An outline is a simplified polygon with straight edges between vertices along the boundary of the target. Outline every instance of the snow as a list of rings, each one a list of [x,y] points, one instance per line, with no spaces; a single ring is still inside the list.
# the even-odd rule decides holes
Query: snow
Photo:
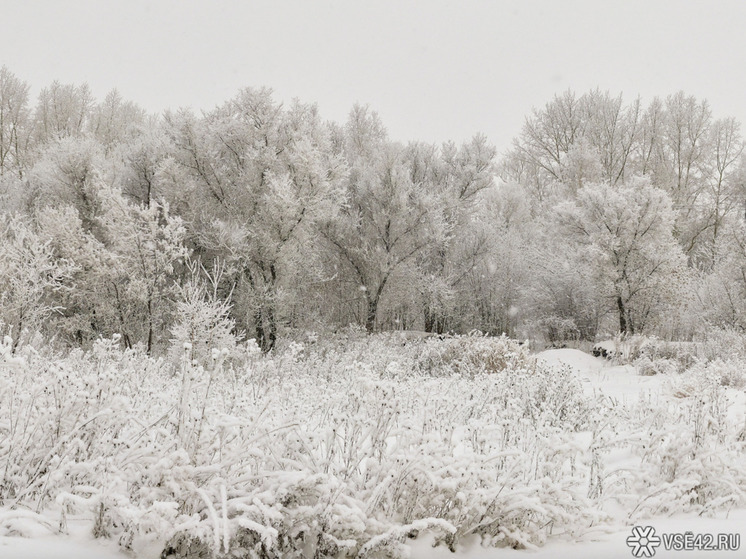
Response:
[[[38,515],[28,514],[26,518],[18,518],[24,516],[21,511],[0,510],[0,559],[124,559],[130,556],[119,550],[116,542],[102,539],[94,540],[90,534],[90,523],[68,522],[69,535],[60,535],[53,532],[56,527],[51,518],[47,519],[49,523],[45,526],[31,518]],[[157,559],[158,553],[141,559]],[[2,535],[4,532],[14,534],[13,536]]]
[[[524,550],[484,548],[475,541],[470,545],[459,548],[455,554],[443,546],[432,548],[429,538],[421,538],[411,545],[412,550],[411,559],[598,559],[628,559],[633,556],[626,540],[632,533],[632,525],[625,527],[621,526],[607,533],[600,531],[589,531],[586,540],[581,543],[550,541],[544,546],[536,550]],[[681,515],[674,517],[657,517],[644,521],[643,525],[653,527],[658,535],[667,533],[722,534],[741,534],[741,547],[740,551],[723,550],[702,552],[702,556],[715,559],[743,557],[746,520],[746,510],[740,510],[715,518],[705,518],[694,516]],[[669,557],[669,552],[660,547],[655,554],[662,557]],[[685,557],[700,558],[696,551],[682,552]]]
[[[605,559],[626,559],[632,556],[626,542],[631,533],[631,526],[621,527],[611,531],[590,529],[582,543],[550,541],[543,547],[536,550],[522,550],[487,548],[481,547],[477,539],[458,547],[456,554],[441,546],[432,548],[432,538],[425,536],[409,544],[412,559],[595,559],[601,557]],[[0,536],[0,558],[7,559],[124,559],[132,556],[117,550],[114,542],[94,540],[79,531],[74,536],[60,536],[46,535],[30,538]],[[743,539],[746,522],[746,510],[740,510],[714,518],[680,515],[672,518],[662,517],[647,520],[642,524],[655,527],[657,533],[687,532],[700,533],[741,533]],[[708,551],[706,557],[715,559],[728,557],[732,559],[741,556],[731,551]],[[138,559],[157,559],[160,551],[152,549],[144,553],[138,553]]]
[[[651,423],[650,437],[623,425],[618,442],[613,439],[597,440],[590,430],[571,432],[549,440],[556,441],[555,452],[567,452],[568,459],[575,456],[571,446],[591,457],[590,450],[596,443],[601,445],[602,475],[609,497],[598,501],[604,519],[588,521],[576,520],[571,534],[552,533],[543,547],[527,550],[483,546],[478,536],[467,536],[458,543],[455,555],[444,546],[432,547],[435,535],[423,528],[418,539],[406,541],[413,559],[509,559],[513,557],[552,558],[631,557],[626,541],[634,525],[651,526],[659,533],[740,533],[746,525],[746,510],[717,511],[709,519],[696,513],[669,515],[655,513],[655,505],[638,512],[641,521],[629,520],[635,509],[660,487],[653,485],[638,494],[640,479],[646,475],[641,468],[646,467],[655,475],[659,474],[657,459],[677,458],[678,442],[689,433],[669,423],[656,426]],[[153,540],[150,546],[135,546],[135,551],[127,555],[118,549],[116,539],[92,539],[90,517],[68,520],[67,535],[57,534],[60,516],[48,511],[40,515],[22,510],[0,509],[0,559],[58,558],[65,559],[122,559],[133,555],[142,559],[158,559],[160,552],[159,541]],[[632,365],[621,366],[574,349],[555,349],[539,353],[536,357],[547,364],[571,369],[571,377],[555,377],[569,382],[577,374],[587,397],[602,397],[618,403],[633,421],[656,407],[659,400],[670,405],[695,406],[694,398],[674,396],[676,383],[686,382],[686,375],[640,376]],[[472,456],[479,456],[474,437],[484,437],[487,444],[493,426],[479,423],[481,417],[452,427],[450,452],[440,455],[443,471],[458,470],[471,475]],[[417,384],[398,384],[355,373],[355,383],[337,385],[332,393],[341,395],[346,389],[360,391],[360,403],[369,398],[388,400],[389,388],[396,388],[398,404],[404,409],[414,404],[413,393],[402,389],[406,386],[415,391]],[[480,380],[460,379],[453,385],[438,380],[432,387],[456,391],[451,394],[434,392],[429,398],[439,397],[440,404],[457,400],[461,390],[473,384],[489,389],[488,376]],[[730,424],[743,425],[746,396],[743,390],[723,389],[728,407],[727,416]],[[154,525],[165,526],[171,513],[154,509],[150,512]],[[531,510],[531,494],[517,491],[507,502],[511,507],[517,500],[526,499],[526,510]],[[445,473],[443,478],[432,478],[433,488],[437,482],[443,495],[450,495],[447,483],[451,478]],[[383,370],[395,377],[404,373],[398,361],[390,361]],[[221,500],[212,503],[210,494],[203,496],[208,508],[226,501],[225,487],[220,485]],[[650,454],[642,464],[637,445],[653,444]],[[397,438],[383,434],[389,454],[396,451]],[[357,422],[337,428],[336,436],[345,438]],[[669,446],[652,435],[655,429],[673,438]],[[735,553],[709,551],[707,557],[735,557]],[[655,499],[665,500],[669,494],[678,499],[677,487]],[[310,442],[314,433],[304,429],[301,434]],[[732,459],[732,449],[725,449],[724,459]],[[626,493],[618,487],[630,483]],[[302,394],[304,384],[298,384],[297,391]],[[365,469],[368,462],[361,462],[361,469]],[[167,470],[180,471],[175,465]],[[320,382],[310,376],[307,381]],[[725,468],[726,477],[733,472]],[[615,431],[604,436],[617,436]],[[424,445],[423,452],[432,447]],[[240,520],[250,522],[249,516]]]
[[[641,393],[649,393],[660,390],[665,383],[665,379],[662,375],[646,376],[640,376],[634,367],[630,365],[613,365],[606,359],[593,356],[579,350],[567,348],[542,351],[537,354],[537,358],[554,365],[568,365],[575,370],[583,382],[584,388],[587,395],[594,395],[600,392],[625,402],[638,398]]]
[[[0,556],[4,559],[126,559],[127,555],[116,550],[115,544],[66,538],[57,536],[49,536],[41,538],[0,537]]]

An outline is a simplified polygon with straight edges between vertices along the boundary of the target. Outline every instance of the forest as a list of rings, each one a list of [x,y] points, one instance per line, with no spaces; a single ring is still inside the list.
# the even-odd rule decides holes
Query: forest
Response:
[[[59,555],[60,544],[75,544],[69,556],[157,559],[381,559],[485,556],[483,549],[546,551],[544,557],[575,556],[582,546],[600,556],[630,556],[630,526],[643,523],[690,533],[710,516],[712,531],[741,530],[746,520],[746,334],[746,172],[743,140],[735,119],[715,119],[707,102],[679,93],[645,102],[602,91],[561,93],[530,113],[506,153],[499,153],[482,134],[460,144],[392,141],[372,108],[353,106],[345,123],[326,122],[314,104],[278,102],[269,89],[245,89],[212,111],[172,110],[153,116],[113,91],[99,102],[86,85],[51,83],[32,100],[30,85],[3,66],[0,76],[0,555],[27,557],[34,544],[47,546],[41,556]],[[594,342],[608,359],[587,354]],[[737,550],[740,534],[725,541]]]
[[[117,335],[125,348],[140,346],[151,355],[164,355],[185,341],[195,343],[205,328],[227,346],[252,339],[266,352],[282,337],[302,332],[328,333],[354,324],[368,331],[411,330],[455,334],[477,331],[549,343],[640,333],[670,340],[693,340],[713,330],[742,331],[746,322],[746,187],[740,123],[731,118],[715,119],[707,102],[681,92],[644,103],[607,92],[561,93],[527,116],[507,153],[499,154],[481,134],[460,145],[392,142],[377,114],[367,106],[353,106],[346,123],[325,122],[314,104],[277,102],[269,89],[246,89],[209,111],[174,110],[153,116],[113,91],[99,102],[85,85],[51,83],[32,100],[29,85],[4,66],[0,75],[0,325],[15,342],[36,334],[63,347],[90,348],[95,340]]]

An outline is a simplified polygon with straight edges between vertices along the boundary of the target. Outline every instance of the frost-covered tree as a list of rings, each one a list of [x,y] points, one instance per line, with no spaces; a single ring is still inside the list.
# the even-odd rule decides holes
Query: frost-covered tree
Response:
[[[475,214],[481,211],[490,198],[482,198],[493,186],[495,150],[481,134],[458,147],[452,142],[445,143],[437,153],[428,182],[420,180],[441,197],[442,217],[435,218],[433,226],[443,228],[440,242],[435,243],[419,257],[419,268],[424,276],[422,297],[424,310],[424,325],[426,331],[444,332],[448,330],[464,329],[463,311],[464,303],[474,299],[473,287],[465,281],[471,272],[484,267],[485,259],[491,240],[489,236],[491,218],[483,215],[484,219],[475,219]],[[481,324],[472,324],[467,330],[478,328],[492,330]],[[461,310],[454,312],[454,304],[458,304]]]
[[[76,208],[71,205],[62,204],[53,206],[49,205],[35,210],[34,217],[41,237],[49,246],[55,260],[68,263],[73,267],[54,294],[54,303],[58,310],[50,319],[49,324],[59,340],[74,345],[86,347],[100,337],[109,337],[115,333],[126,333],[128,328],[122,323],[124,316],[117,312],[116,298],[111,296],[113,285],[117,285],[112,263],[114,256],[101,241],[85,228]],[[130,345],[130,339],[125,334],[123,342]]]
[[[542,231],[528,247],[524,247],[520,257],[528,271],[521,287],[523,292],[521,316],[525,317],[527,331],[531,336],[542,337],[552,343],[576,339],[595,341],[604,318],[609,312],[609,305],[595,280],[597,262],[587,256],[587,245],[571,242],[551,230]]]
[[[54,203],[40,204],[35,215],[41,234],[54,250],[56,258],[75,264],[75,272],[68,277],[57,293],[60,316],[56,319],[60,330],[71,341],[84,346],[99,337],[118,333],[127,348],[139,342],[150,352],[165,335],[171,319],[174,283],[178,278],[178,266],[188,252],[183,244],[184,228],[179,217],[171,215],[167,204],[152,203],[149,207],[130,204],[117,189],[104,183],[94,168],[85,189],[90,206],[81,207],[72,201],[58,200]]]
[[[190,227],[189,237],[199,255],[205,257],[220,256],[233,270],[237,284],[234,315],[243,326],[253,323],[257,340],[265,351],[273,348],[277,336],[281,288],[295,265],[302,265],[303,254],[302,243],[313,242],[308,237],[314,223],[335,211],[341,200],[341,180],[346,174],[346,165],[330,150],[328,129],[322,124],[315,106],[295,103],[287,109],[273,100],[270,91],[246,89],[232,100],[200,119],[185,113],[166,116],[167,127],[173,146],[173,165],[163,173],[170,177],[175,210],[185,216]]]
[[[15,76],[7,67],[3,66],[0,70],[0,178],[10,172],[22,177],[27,165],[26,157],[30,135],[29,85]]]
[[[627,184],[614,186],[604,183],[586,185],[578,193],[577,199],[557,207],[558,224],[571,241],[579,243],[587,249],[582,253],[594,263],[594,277],[588,280],[596,282],[600,291],[617,312],[620,333],[632,333],[642,331],[656,318],[662,319],[666,309],[674,305],[685,270],[685,258],[673,235],[675,217],[670,199],[665,192],[650,185],[649,180],[637,179]]]
[[[2,215],[0,219],[0,319],[5,329],[12,330],[15,346],[24,330],[39,331],[44,326],[44,322],[56,309],[51,294],[60,288],[64,279],[71,271],[70,264],[56,259],[49,244],[34,231],[30,223],[21,218]]]
[[[112,262],[114,279],[109,286],[109,293],[114,296],[123,327],[128,329],[121,333],[129,339],[135,331],[144,344],[148,353],[152,352],[159,333],[165,333],[171,318],[177,269],[189,253],[183,243],[185,229],[180,218],[171,214],[167,204],[152,203],[149,207],[129,205],[117,190],[108,188],[103,191],[105,211],[100,220],[106,234],[108,247],[113,254]]]
[[[163,130],[158,122],[148,122],[138,127],[136,135],[118,143],[111,153],[114,180],[116,185],[127,199],[135,205],[150,206],[151,202],[159,200],[165,196],[163,171],[167,169],[169,161],[168,142]]]
[[[94,103],[94,99],[87,84],[77,86],[73,84],[63,84],[55,80],[51,85],[42,89],[38,97],[37,105],[34,113],[35,143],[42,144],[64,138],[84,134]]]
[[[120,143],[127,140],[138,136],[141,128],[145,121],[145,111],[132,102],[124,100],[116,89],[108,93],[104,100],[92,107],[90,117],[87,123],[88,130],[100,143],[107,152]]]
[[[445,229],[440,193],[429,184],[422,184],[412,172],[413,160],[401,146],[388,142],[383,128],[376,114],[370,114],[365,107],[354,107],[347,125],[347,155],[351,168],[345,205],[338,216],[321,224],[319,230],[329,247],[339,258],[341,264],[353,279],[353,286],[363,303],[363,322],[369,332],[376,328],[379,306],[387,288],[398,274],[405,274],[410,278],[416,278],[415,260],[429,249],[443,240]]]
[[[714,151],[714,156],[706,169],[707,182],[703,197],[707,204],[708,210],[703,216],[700,234],[709,238],[708,242],[701,241],[703,254],[698,255],[697,260],[707,267],[712,267],[719,259],[718,248],[721,244],[721,236],[733,216],[741,213],[746,184],[743,161],[744,143],[740,133],[740,124],[733,118],[716,120],[711,127],[709,141]]]
[[[30,172],[28,198],[30,206],[37,209],[48,206],[70,206],[74,207],[83,223],[84,230],[101,235],[96,229],[96,219],[103,210],[99,196],[104,162],[101,146],[92,138],[78,137],[70,137],[49,143],[41,156]]]
[[[718,328],[739,331],[746,331],[746,225],[742,220],[726,222],[719,236],[713,253],[715,257],[712,266],[700,272],[696,292],[695,318],[702,320],[707,324]]]
[[[542,109],[533,111],[504,161],[501,172],[503,179],[520,183],[536,204],[544,208],[550,207],[559,199],[575,193],[586,182],[605,182],[612,185],[623,184],[635,176],[647,176],[654,186],[667,192],[677,213],[675,233],[692,266],[712,266],[712,248],[728,213],[733,206],[736,164],[743,147],[737,124],[733,119],[714,120],[708,103],[681,92],[662,98],[654,98],[645,108],[638,99],[625,105],[620,98],[595,90],[578,97],[569,91],[557,96]]]

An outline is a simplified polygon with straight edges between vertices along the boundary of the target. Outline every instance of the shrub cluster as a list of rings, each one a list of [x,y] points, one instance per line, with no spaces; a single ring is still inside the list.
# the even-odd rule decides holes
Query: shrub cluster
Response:
[[[27,509],[52,529],[64,531],[70,519],[87,518],[95,536],[112,538],[136,554],[146,547],[159,546],[163,558],[352,558],[405,556],[407,539],[429,533],[437,544],[454,549],[466,536],[479,535],[484,545],[526,548],[542,545],[553,532],[569,538],[610,517],[605,503],[615,501],[636,518],[659,511],[703,511],[743,504],[746,481],[738,466],[743,446],[723,412],[723,387],[708,370],[691,391],[675,390],[662,402],[641,402],[628,408],[611,399],[584,397],[580,381],[571,369],[537,364],[522,345],[506,338],[465,337],[441,340],[398,335],[361,336],[349,331],[338,340],[310,335],[285,343],[282,351],[230,360],[220,350],[207,366],[184,360],[180,370],[135,350],[121,350],[115,340],[99,340],[90,352],[53,356],[22,345],[13,357],[6,351],[0,361],[0,466],[4,473],[0,499],[4,508]],[[637,467],[613,469],[605,462],[608,454],[620,449],[635,456]],[[4,533],[23,534],[27,524],[4,518]]]
[[[456,336],[447,338],[443,340],[433,339],[428,340],[418,360],[418,368],[430,375],[439,376],[461,375],[470,376],[485,373],[491,374],[516,369],[533,367],[528,346],[511,339],[506,336],[494,337],[483,335],[479,333],[473,333],[466,336]]]

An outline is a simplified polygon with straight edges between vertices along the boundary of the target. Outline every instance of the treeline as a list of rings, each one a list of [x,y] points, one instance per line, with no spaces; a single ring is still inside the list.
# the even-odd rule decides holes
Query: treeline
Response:
[[[746,324],[746,235],[743,225],[744,175],[739,125],[732,119],[714,121],[707,103],[679,94],[643,105],[596,91],[580,96],[564,93],[528,117],[511,150],[501,158],[483,135],[462,144],[393,143],[375,112],[356,105],[343,125],[323,121],[314,105],[278,103],[267,89],[247,89],[210,112],[172,111],[153,117],[115,92],[95,101],[87,87],[54,83],[42,90],[34,105],[27,84],[4,67],[0,73],[0,320],[4,334],[40,333],[63,344],[87,347],[95,338],[119,335],[125,346],[141,345],[150,352],[163,353],[175,339],[221,338],[243,332],[268,351],[282,333],[297,330],[325,331],[353,324],[372,330],[413,329],[443,333],[476,330],[549,340],[594,338],[601,333],[646,332],[677,338],[693,336],[706,325],[740,329]]]

